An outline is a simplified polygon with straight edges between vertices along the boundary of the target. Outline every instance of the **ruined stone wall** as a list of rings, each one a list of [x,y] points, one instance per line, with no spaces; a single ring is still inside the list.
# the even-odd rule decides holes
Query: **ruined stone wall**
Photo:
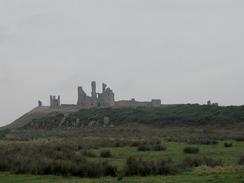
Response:
[[[82,87],[78,87],[78,93],[77,108],[82,108],[103,107],[157,107],[161,106],[161,100],[157,99],[153,99],[152,101],[141,102],[134,99],[130,100],[127,100],[115,101],[115,96],[113,91],[109,88],[107,88],[107,85],[103,83],[102,86],[102,93],[97,93],[96,88],[96,82],[94,81],[92,82],[91,83],[91,96],[88,96]],[[60,101],[60,97],[59,95],[57,99],[55,96],[50,96],[50,107],[53,108],[57,108],[61,106]],[[43,106],[42,105],[39,101],[39,106]]]
[[[99,93],[98,96],[98,106],[101,107],[113,107],[115,104],[115,99],[113,91],[109,88],[106,88],[106,84],[103,83],[102,88],[103,88],[102,93]]]
[[[161,105],[161,100],[159,99],[153,99],[151,103],[151,106],[154,107],[160,107]]]
[[[146,102],[148,101],[144,102],[137,101],[134,99],[130,99],[132,100],[126,100],[116,101],[114,106],[117,107],[157,107],[161,106],[161,100],[153,100],[150,102]]]
[[[81,88],[83,87],[78,87],[78,98],[77,105],[80,106],[86,106],[87,100],[87,96],[83,89]]]
[[[150,102],[142,102],[136,101],[133,99],[131,100],[126,100],[116,101],[115,103],[115,107],[148,107],[150,106]]]
[[[96,86],[96,82],[94,81],[92,81],[91,86],[92,90],[91,95],[91,101],[87,104],[90,105],[92,107],[97,107],[97,97]]]
[[[77,106],[81,107],[82,108],[87,108],[96,107],[96,102],[94,102],[94,98],[93,98],[89,96],[87,96],[87,95],[82,88],[83,87],[78,87],[78,97]]]
[[[50,96],[50,108],[57,108],[61,106],[60,100],[60,96],[59,95],[57,99],[56,96]]]

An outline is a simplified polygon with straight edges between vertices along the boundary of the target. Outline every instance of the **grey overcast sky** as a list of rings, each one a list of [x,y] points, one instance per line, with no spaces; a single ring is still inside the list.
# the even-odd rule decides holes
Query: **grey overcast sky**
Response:
[[[77,86],[81,85],[90,95],[90,81],[96,80],[99,88],[102,81],[106,82],[114,91],[116,95],[116,100],[135,98],[139,100],[149,100],[153,98],[161,98],[164,103],[204,103],[209,99],[222,105],[240,105],[244,103],[244,0],[239,0],[0,0],[0,126],[11,122],[36,106],[39,99],[48,105],[49,94],[60,94],[62,103],[76,103],[77,93]]]

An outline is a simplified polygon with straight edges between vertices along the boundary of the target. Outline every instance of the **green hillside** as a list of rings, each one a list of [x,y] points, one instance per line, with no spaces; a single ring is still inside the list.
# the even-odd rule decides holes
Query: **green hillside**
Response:
[[[46,116],[41,118],[31,120],[31,122],[27,124],[25,122],[24,128],[40,128],[51,129],[59,127],[78,127],[76,128],[87,126],[92,122],[99,126],[99,125],[103,125],[104,117],[108,117],[110,122],[114,125],[120,125],[132,123],[137,123],[155,125],[173,125],[182,126],[217,125],[229,125],[244,122],[244,106],[229,106],[225,107],[219,106],[215,106],[192,104],[187,104],[185,105],[172,105],[164,106],[157,108],[149,108],[145,107],[133,108],[104,108],[82,109],[77,112],[70,112],[65,115],[62,113],[56,112],[51,115]]]

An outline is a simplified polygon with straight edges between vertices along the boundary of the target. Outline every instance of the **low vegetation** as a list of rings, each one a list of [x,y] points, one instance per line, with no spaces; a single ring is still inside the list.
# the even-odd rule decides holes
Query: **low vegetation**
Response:
[[[167,149],[166,146],[162,145],[141,145],[137,148],[139,152],[140,151],[165,151]]]
[[[184,149],[184,153],[189,154],[198,154],[199,152],[199,148],[197,147],[185,147]]]
[[[159,126],[177,125],[178,126],[195,126],[218,125],[227,125],[231,123],[238,123],[243,122],[244,118],[244,106],[229,106],[225,107],[212,105],[212,106],[207,105],[191,104],[182,105],[173,105],[165,106],[154,108],[143,107],[133,108],[103,108],[83,109],[77,112],[71,114],[67,116],[62,124],[62,128],[69,128],[73,127],[80,128],[86,126],[90,126],[89,123],[94,122],[97,124],[94,126],[103,126],[104,116],[109,117],[110,121],[114,122],[114,125],[118,125],[126,123],[137,123],[154,125]],[[39,128],[42,129],[54,129],[60,126],[60,122],[64,116],[63,114],[55,114],[46,117],[32,120],[33,121],[27,124],[22,128],[27,129]]]
[[[244,156],[243,154],[240,158],[239,163],[239,165],[244,165]]]
[[[219,166],[223,166],[223,161],[220,159],[212,158],[204,156],[205,157],[199,156],[192,156],[184,158],[183,162],[183,166],[186,167],[192,167],[207,166],[214,167]]]
[[[225,142],[224,145],[224,147],[229,148],[233,146],[234,145],[230,142]]]
[[[105,158],[111,158],[112,156],[112,155],[111,151],[107,150],[103,150],[102,152],[101,150],[100,157]]]
[[[150,176],[149,178],[141,179],[138,182],[147,182],[143,180],[158,179],[159,175],[169,177],[178,178],[178,182],[181,181],[181,177],[187,174],[197,177],[197,175],[212,175],[212,172],[218,172],[215,174],[227,175],[226,170],[230,172],[228,175],[236,176],[235,172],[240,172],[244,166],[244,132],[243,134],[244,107],[227,107],[191,105],[176,105],[159,108],[91,109],[84,109],[67,116],[62,126],[57,129],[58,121],[64,119],[64,116],[58,113],[49,117],[34,120],[21,129],[0,131],[0,171],[12,174],[53,175],[62,176],[72,176],[86,178],[93,178],[98,177],[98,180],[108,180],[126,182],[136,182],[134,181],[127,181],[129,176]],[[115,127],[93,126],[88,125],[90,121],[94,121],[98,124],[103,122],[104,116],[108,116]],[[74,127],[72,125],[74,121],[80,122]],[[201,182],[209,182],[208,177]],[[182,182],[191,182],[186,180]]]
[[[129,157],[126,162],[126,164],[124,172],[126,176],[138,176],[157,175],[170,175],[175,174],[179,172],[178,166],[170,159],[166,160],[148,161],[142,160],[141,158]]]

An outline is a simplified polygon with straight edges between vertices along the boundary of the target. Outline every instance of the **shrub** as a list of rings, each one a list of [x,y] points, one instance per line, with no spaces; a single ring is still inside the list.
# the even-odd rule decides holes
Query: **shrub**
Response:
[[[112,154],[110,150],[104,150],[100,152],[100,157],[104,158],[108,158],[112,157]]]
[[[244,155],[242,155],[239,160],[239,165],[244,165]]]
[[[112,165],[107,162],[105,162],[103,163],[104,169],[104,175],[106,176],[110,176],[114,177],[117,176],[118,172],[118,170],[116,166]]]
[[[94,158],[92,157],[97,157],[97,155],[94,151],[88,150],[83,150],[82,153],[83,156],[89,157]]]
[[[21,173],[40,175],[53,175],[72,176],[89,177],[112,176],[117,176],[117,167],[106,162],[97,162],[89,161],[84,157],[80,151],[76,151],[78,146],[69,145],[65,146],[49,144],[42,145],[24,144],[11,145],[4,145],[0,147],[0,171],[7,171],[15,173]],[[87,152],[83,151],[87,156],[91,156],[91,152],[87,150]]]
[[[142,143],[143,142],[137,141],[133,141],[131,144],[132,147],[139,147]]]
[[[165,151],[167,149],[166,146],[162,145],[154,145],[154,147],[153,145],[151,149],[154,151]]]
[[[225,142],[224,145],[224,147],[228,148],[233,146],[234,145],[230,142]]]
[[[140,151],[150,151],[151,149],[152,148],[148,145],[141,145],[137,148],[139,152]]]
[[[219,166],[223,166],[223,161],[220,159],[216,159],[208,157],[204,157],[203,160],[206,166],[214,167]]]
[[[202,138],[198,138],[190,141],[189,143],[192,144],[207,145],[213,145],[218,144],[218,141],[216,139],[204,137]]]
[[[109,176],[113,176],[111,177],[117,176],[117,167],[114,166],[109,164],[108,162],[91,162],[93,163],[88,163],[90,164],[86,167],[85,171],[85,175],[87,175],[89,177],[94,177]],[[84,177],[83,175],[82,177]]]
[[[198,154],[199,152],[199,148],[197,147],[185,147],[184,149],[184,153],[189,154]]]
[[[163,151],[167,149],[166,146],[162,145],[141,145],[136,149],[139,151]]]
[[[183,167],[196,167],[200,166],[204,164],[203,159],[199,157],[191,156],[193,157],[188,157],[184,158],[183,163]]]
[[[196,167],[204,165],[212,167],[221,166],[223,166],[223,161],[219,159],[215,159],[206,157],[193,156],[191,157],[186,157],[183,161],[183,166],[186,167]]]
[[[161,160],[156,162],[156,174],[163,175],[173,175],[179,172],[179,168],[174,164],[174,162],[170,159],[166,160]]]
[[[178,168],[177,167],[172,160],[168,159],[169,160],[150,161],[145,161],[140,158],[130,157],[129,157],[126,162],[126,165],[124,171],[125,175],[130,176],[139,176],[158,175],[169,175],[174,174],[178,172]]]
[[[244,141],[244,136],[239,136],[235,138],[234,139],[234,140],[239,141]]]
[[[161,144],[161,140],[157,138],[154,138],[150,139],[144,142],[147,144],[152,145],[160,145]]]

